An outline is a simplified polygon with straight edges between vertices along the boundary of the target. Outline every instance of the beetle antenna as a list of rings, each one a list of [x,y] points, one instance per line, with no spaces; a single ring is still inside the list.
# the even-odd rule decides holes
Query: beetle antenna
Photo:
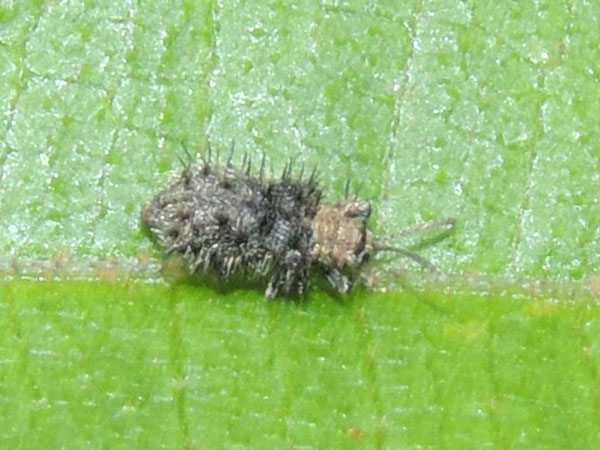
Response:
[[[397,253],[414,261],[437,276],[442,276],[442,274],[435,265],[425,258],[415,253],[405,249],[384,245],[374,244],[373,249],[376,253],[388,251]]]
[[[404,229],[397,233],[385,236],[386,240],[408,236],[425,232],[434,229],[442,229],[441,232],[447,232],[451,231],[454,227],[457,219],[451,218],[446,218],[444,219],[439,219],[433,220],[411,227]]]

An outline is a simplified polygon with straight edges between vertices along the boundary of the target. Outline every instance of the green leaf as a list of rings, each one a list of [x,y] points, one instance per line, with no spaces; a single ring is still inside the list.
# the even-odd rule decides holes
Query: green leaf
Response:
[[[489,447],[594,448],[599,443],[597,369],[600,356],[599,309],[596,301],[580,292],[576,302],[558,302],[533,294],[528,298],[494,294],[488,297],[431,293],[358,294],[344,302],[334,302],[325,295],[314,293],[304,303],[266,302],[260,293],[241,289],[224,296],[208,288],[181,285],[171,288],[140,283],[50,282],[23,281],[0,284],[0,324],[4,338],[0,342],[0,441],[5,448],[160,448],[204,448],[312,446],[323,448]]]
[[[598,88],[600,69],[599,6],[596,2],[378,1],[103,1],[48,2],[25,0],[0,4],[0,272],[3,276],[71,280],[47,283],[18,281],[0,283],[0,442],[7,448],[307,446],[324,447],[594,447],[598,440],[598,413],[596,333],[600,229],[600,98]],[[449,238],[418,251],[450,275],[449,287],[457,292],[488,286],[492,296],[402,290],[383,295],[360,292],[347,301],[337,302],[325,291],[314,289],[305,303],[263,302],[260,290],[221,290],[213,286],[141,284],[126,280],[155,281],[158,272],[147,262],[162,255],[139,226],[139,209],[179,171],[183,146],[199,151],[209,145],[224,154],[234,142],[238,162],[246,151],[258,160],[265,153],[277,172],[290,157],[318,170],[329,201],[338,198],[347,179],[375,206],[371,226],[377,235],[388,235],[433,218],[456,217],[459,223]],[[395,284],[418,267],[397,259],[382,261]],[[526,280],[540,292],[511,297],[514,281]],[[119,283],[72,281],[76,277],[123,279]]]

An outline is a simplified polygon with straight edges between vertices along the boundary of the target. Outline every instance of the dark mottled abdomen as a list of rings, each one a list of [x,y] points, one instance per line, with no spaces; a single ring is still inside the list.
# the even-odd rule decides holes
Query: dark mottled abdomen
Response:
[[[168,254],[178,253],[182,255],[190,271],[213,269],[226,278],[240,269],[252,276],[268,277],[267,297],[274,297],[280,291],[287,293],[302,293],[308,285],[308,272],[312,259],[311,253],[313,246],[311,223],[317,211],[320,198],[320,190],[314,181],[291,180],[286,175],[280,180],[269,182],[230,167],[224,168],[204,163],[198,166],[187,167],[167,188],[156,196],[142,211],[142,219]]]

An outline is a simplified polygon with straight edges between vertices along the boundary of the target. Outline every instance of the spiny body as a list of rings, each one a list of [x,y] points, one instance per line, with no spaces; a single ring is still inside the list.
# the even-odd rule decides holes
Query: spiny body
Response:
[[[311,270],[317,269],[324,273],[334,288],[341,292],[350,292],[360,266],[367,261],[372,250],[367,224],[371,211],[370,202],[347,197],[336,203],[321,202],[322,192],[313,174],[305,180],[301,174],[294,178],[291,164],[287,165],[280,179],[264,179],[264,160],[257,175],[252,174],[250,161],[244,162],[241,168],[232,167],[231,159],[224,165],[212,161],[208,158],[201,158],[195,163],[186,165],[181,175],[177,177],[142,210],[142,220],[168,254],[181,254],[190,272],[213,269],[224,279],[240,270],[250,277],[258,276],[267,280],[266,296],[271,299],[279,294],[301,294],[307,289]]]

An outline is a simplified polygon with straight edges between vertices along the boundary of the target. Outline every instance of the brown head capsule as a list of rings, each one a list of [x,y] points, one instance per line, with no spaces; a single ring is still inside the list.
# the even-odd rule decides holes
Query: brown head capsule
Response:
[[[325,268],[325,272],[330,283],[340,292],[348,292],[352,287],[352,279],[357,269],[368,260],[371,250],[371,237],[366,227],[371,211],[370,203],[366,201],[351,200],[346,199],[334,204],[322,203],[319,208],[312,222],[312,229],[314,241],[312,252],[312,257]]]

